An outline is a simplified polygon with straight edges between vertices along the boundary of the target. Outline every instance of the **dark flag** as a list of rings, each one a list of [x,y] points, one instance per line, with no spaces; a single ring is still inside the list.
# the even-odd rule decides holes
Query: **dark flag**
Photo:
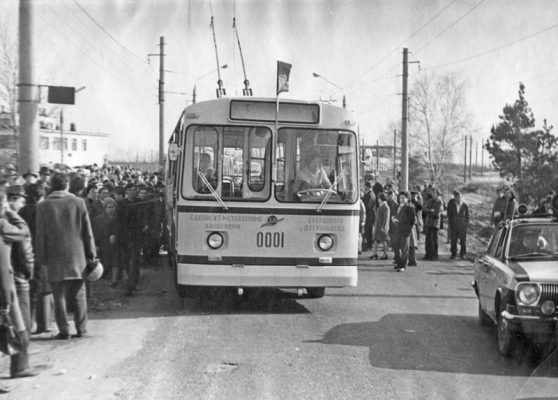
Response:
[[[279,61],[277,61],[277,95],[282,92],[289,92],[289,78],[291,67],[293,65]]]

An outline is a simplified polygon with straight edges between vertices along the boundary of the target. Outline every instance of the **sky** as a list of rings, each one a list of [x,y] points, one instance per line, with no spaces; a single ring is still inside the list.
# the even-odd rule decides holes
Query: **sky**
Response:
[[[409,64],[409,86],[423,74],[439,75],[453,73],[466,82],[466,102],[471,115],[475,143],[485,140],[505,105],[517,100],[520,80],[526,87],[526,97],[534,113],[538,128],[546,118],[549,124],[558,126],[558,47],[554,46],[558,38],[558,0],[544,0],[186,0],[33,0],[35,71],[37,82],[46,85],[84,87],[76,96],[76,104],[64,108],[65,121],[74,122],[79,130],[110,133],[109,160],[157,159],[159,127],[158,82],[160,57],[147,55],[158,54],[160,37],[164,37],[165,103],[165,137],[169,137],[184,107],[192,101],[192,91],[196,85],[197,101],[215,98],[217,83],[217,60],[210,23],[213,14],[219,64],[228,66],[220,72],[228,97],[242,96],[244,76],[239,49],[232,22],[235,17],[248,80],[256,97],[275,97],[276,60],[292,64],[289,92],[280,94],[281,98],[331,101],[340,105],[344,93],[349,108],[355,111],[364,143],[389,142],[391,126],[401,121],[402,51],[407,47],[410,53]],[[0,21],[17,41],[18,0],[1,0]],[[312,77],[314,72],[326,79]]]

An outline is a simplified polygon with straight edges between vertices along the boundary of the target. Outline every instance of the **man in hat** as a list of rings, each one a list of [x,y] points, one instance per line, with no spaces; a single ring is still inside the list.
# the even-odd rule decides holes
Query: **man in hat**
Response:
[[[69,177],[62,173],[55,173],[51,179],[51,193],[37,206],[36,227],[36,257],[40,265],[46,266],[48,278],[53,290],[55,305],[55,316],[59,331],[54,339],[70,339],[70,335],[66,309],[66,298],[73,303],[74,319],[76,331],[76,337],[81,337],[86,334],[87,322],[87,308],[86,291],[83,276],[86,265],[97,259],[96,251],[91,224],[84,200],[68,192]]]
[[[50,179],[51,173],[48,167],[44,166],[40,168],[39,173],[39,178],[41,183],[46,187],[48,187],[50,183]]]
[[[454,197],[448,203],[447,208],[447,212],[450,236],[450,259],[455,259],[457,254],[457,242],[459,239],[460,245],[460,258],[463,259],[467,251],[466,248],[466,242],[467,230],[470,218],[468,205],[462,200],[461,194],[457,189],[453,193]]]
[[[29,185],[34,183],[37,181],[38,177],[39,176],[35,173],[29,170],[24,174],[23,175],[25,182],[23,185],[24,189]]]
[[[21,223],[27,230],[27,234],[24,239],[20,242],[13,243],[11,257],[15,287],[21,313],[25,326],[25,331],[21,333],[22,345],[22,350],[17,354],[11,356],[10,373],[12,378],[33,376],[38,374],[36,371],[29,370],[29,364],[28,349],[32,325],[30,313],[30,281],[33,277],[34,269],[34,257],[30,234],[26,223],[22,219]],[[17,214],[25,204],[26,195],[22,187],[18,185],[7,188],[7,197],[9,206],[12,211]]]

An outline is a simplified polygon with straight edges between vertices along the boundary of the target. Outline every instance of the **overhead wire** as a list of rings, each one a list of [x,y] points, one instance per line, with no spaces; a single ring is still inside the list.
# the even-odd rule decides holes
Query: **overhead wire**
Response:
[[[476,9],[477,8],[484,2],[487,0],[481,0],[477,3],[461,16],[451,24],[445,29],[442,31],[431,40],[417,50],[413,50],[415,55],[417,54],[421,51],[439,38],[447,32]]]
[[[62,3],[69,12],[75,17],[75,21],[77,22],[88,31],[91,36],[99,39],[98,31],[94,31],[87,22],[91,20],[90,16],[86,16],[89,18],[84,22],[83,15],[85,14],[81,8],[76,3],[74,8],[70,7],[69,3],[64,2]],[[116,55],[121,63],[126,65],[130,70],[136,70],[137,64],[132,65],[130,62],[130,58],[126,56],[120,51],[115,51],[114,47],[111,42],[111,46],[105,46]],[[142,72],[149,73],[148,69],[141,69]],[[155,73],[151,67],[150,72]],[[144,60],[144,65],[146,62]]]
[[[529,35],[525,36],[504,44],[488,50],[460,59],[446,63],[430,67],[423,68],[424,70],[428,70],[440,68],[461,63],[498,51],[502,49],[529,39],[531,38],[547,32],[548,31],[557,28],[558,24],[553,25]]]
[[[403,45],[414,37],[434,21],[438,17],[456,2],[458,0],[453,0],[437,13],[418,29],[415,31],[408,37],[399,44],[390,52],[380,60],[369,68],[363,73],[356,78],[345,85],[346,88],[352,86],[355,82],[359,80],[365,75],[374,69],[383,62],[390,57],[395,53],[400,50]]]
[[[77,0],[72,0],[75,5],[105,34],[114,42],[137,60],[144,65],[149,63],[144,59],[134,53],[121,43],[113,36],[99,23],[81,6]]]

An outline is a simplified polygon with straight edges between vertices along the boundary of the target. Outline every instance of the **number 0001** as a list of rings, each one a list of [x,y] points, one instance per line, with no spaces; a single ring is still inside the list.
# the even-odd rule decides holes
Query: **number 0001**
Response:
[[[273,232],[275,233],[267,232],[257,232],[256,243],[257,247],[276,248],[284,248],[284,232]]]

